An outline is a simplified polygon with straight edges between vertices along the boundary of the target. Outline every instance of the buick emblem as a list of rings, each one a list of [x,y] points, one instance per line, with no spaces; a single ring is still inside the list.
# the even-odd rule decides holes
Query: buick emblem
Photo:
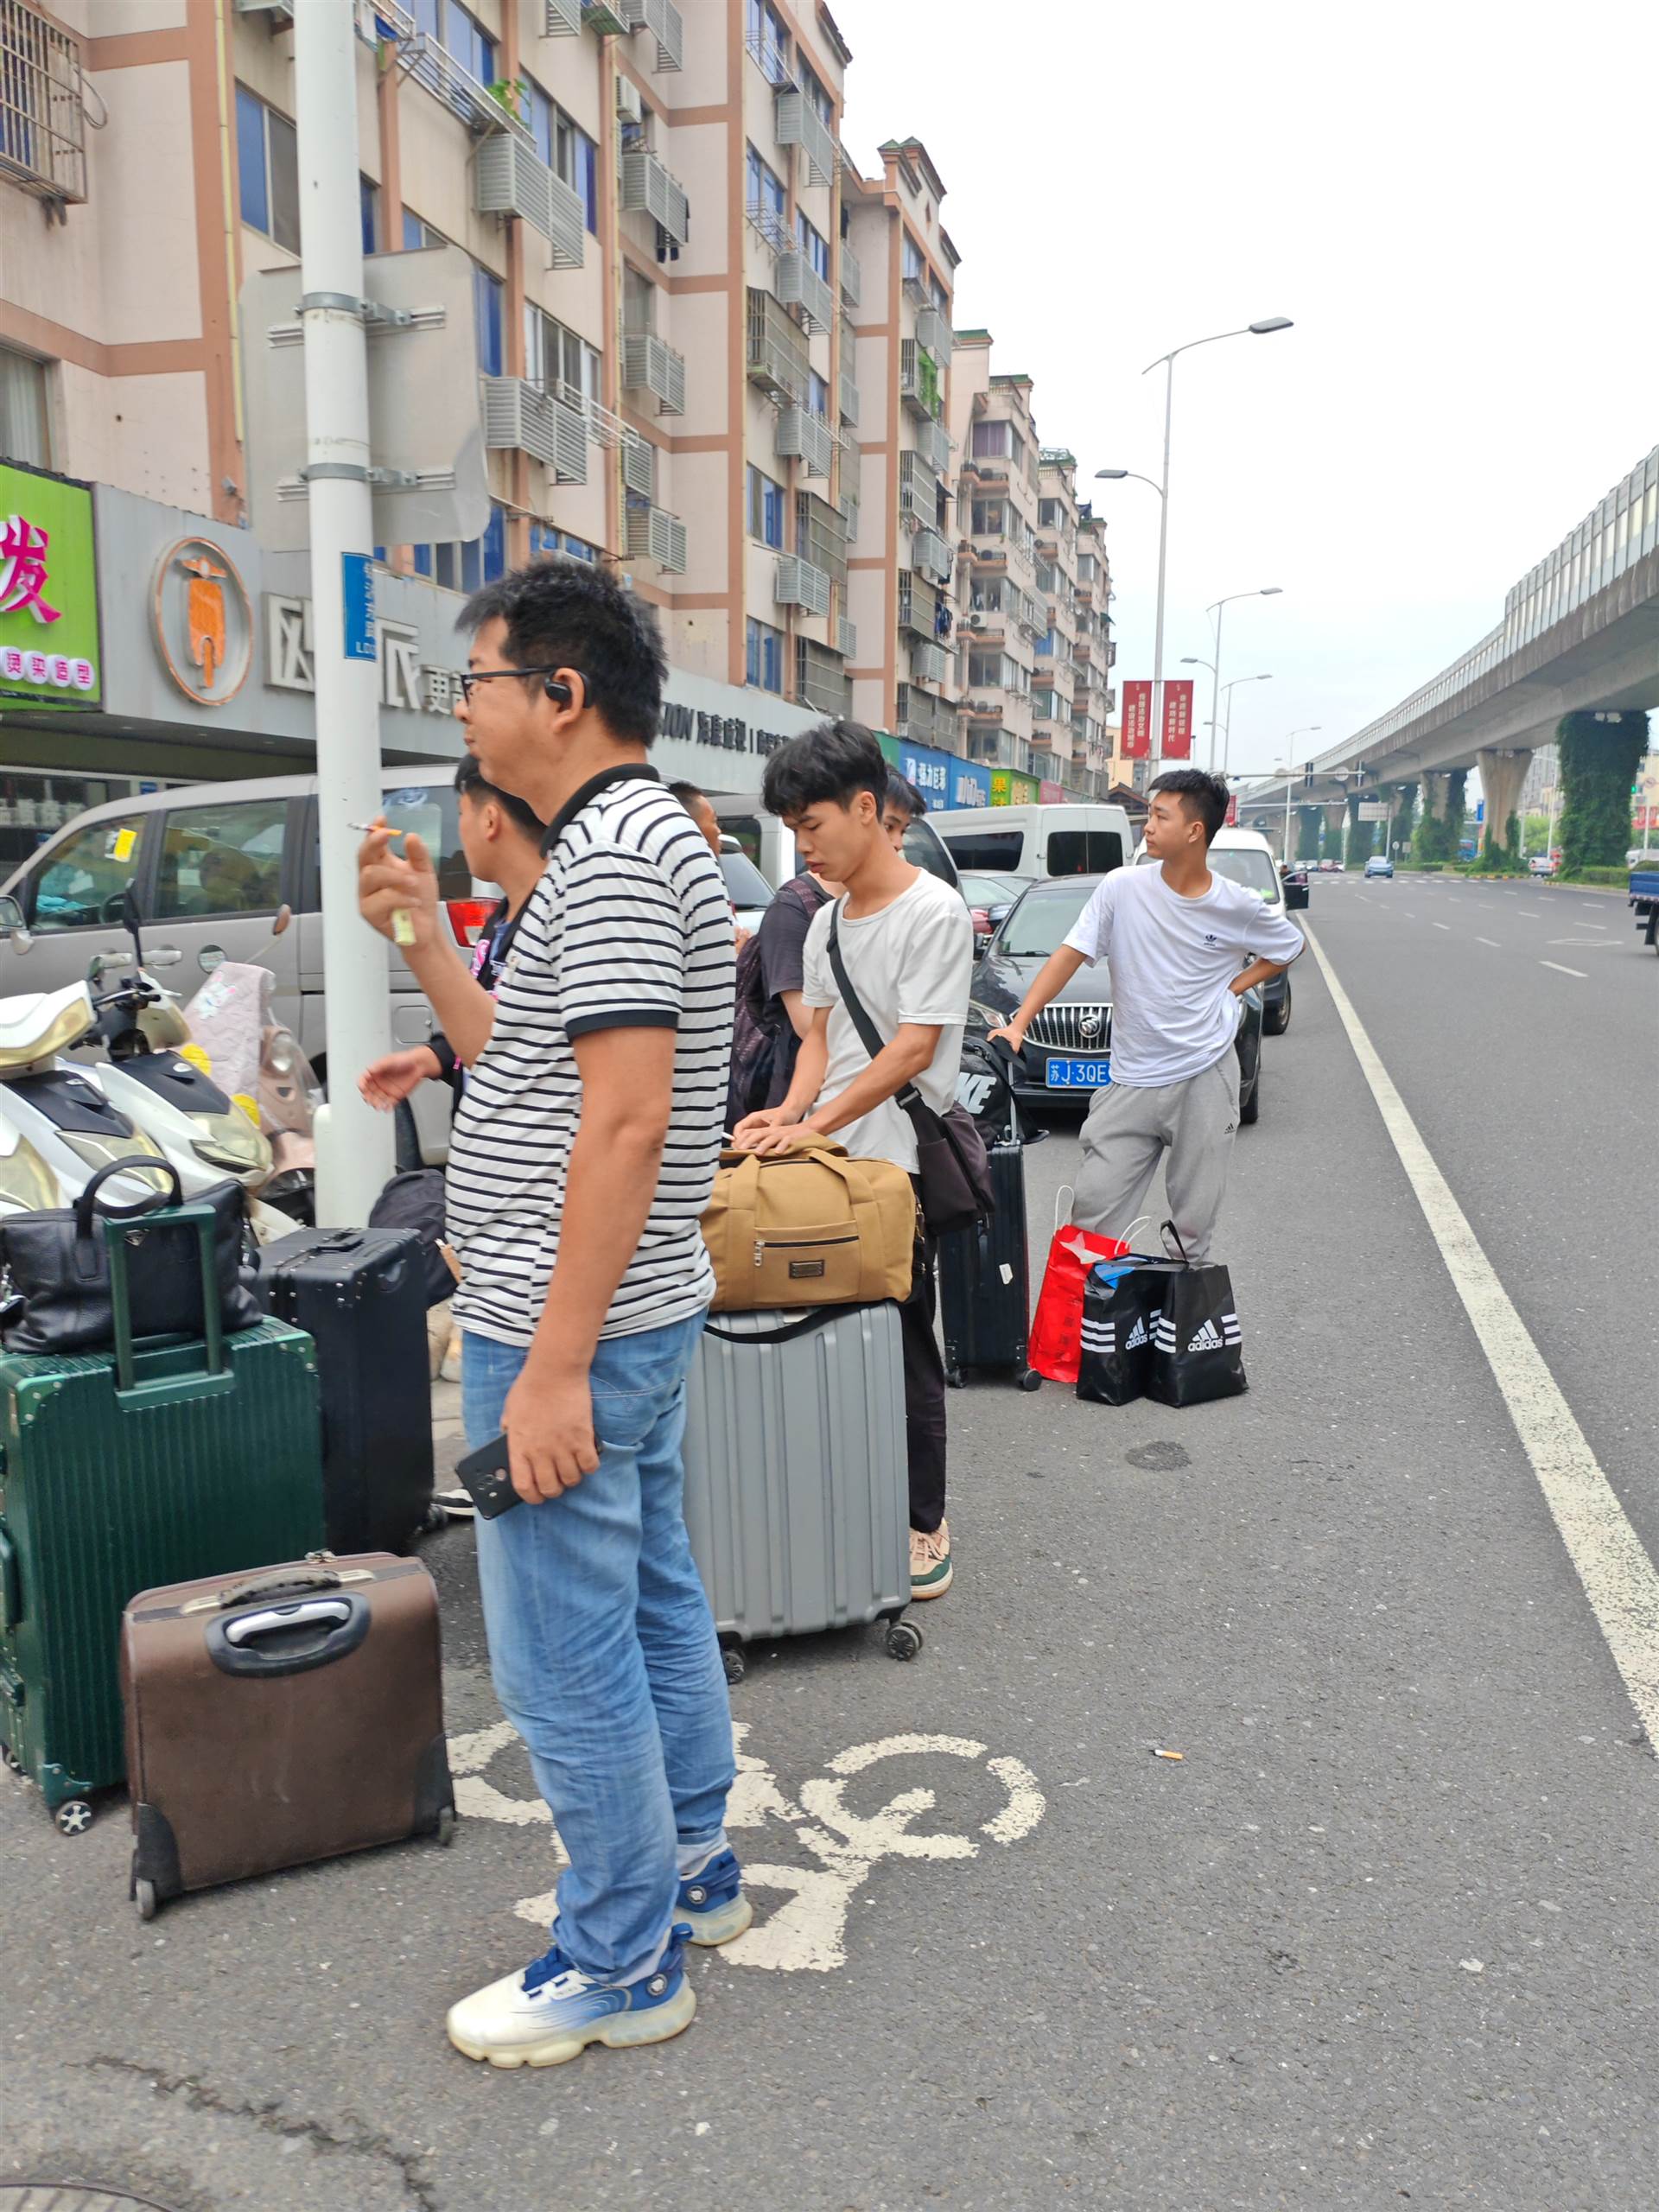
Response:
[[[1103,1025],[1101,1017],[1097,1011],[1090,1009],[1082,1013],[1079,1020],[1080,1035],[1085,1039],[1092,1041],[1099,1037]]]

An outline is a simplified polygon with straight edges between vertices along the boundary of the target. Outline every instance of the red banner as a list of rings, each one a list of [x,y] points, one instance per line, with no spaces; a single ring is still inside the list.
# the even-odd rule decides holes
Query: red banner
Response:
[[[1236,793],[1230,797],[1225,818],[1225,826],[1236,826],[1238,818],[1238,801]]]
[[[1153,685],[1150,681],[1129,680],[1122,684],[1122,737],[1121,754],[1127,759],[1148,759],[1151,753]]]
[[[1185,760],[1191,758],[1192,736],[1193,680],[1166,680],[1163,688],[1163,723],[1161,754],[1165,760]]]

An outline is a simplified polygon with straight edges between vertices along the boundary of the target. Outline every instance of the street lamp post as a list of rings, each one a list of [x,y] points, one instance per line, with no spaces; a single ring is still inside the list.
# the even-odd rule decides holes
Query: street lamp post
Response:
[[[1219,667],[1221,663],[1222,616],[1225,605],[1245,597],[1255,595],[1267,596],[1281,595],[1282,587],[1266,587],[1253,591],[1230,594],[1214,603],[1206,611],[1215,616],[1215,642],[1216,661],[1212,665],[1212,715],[1211,723],[1211,750],[1208,766],[1213,773],[1215,766],[1216,719],[1218,712]]]
[[[1220,689],[1226,694],[1226,705],[1224,720],[1222,775],[1224,780],[1228,774],[1228,765],[1230,761],[1231,695],[1239,683],[1271,680],[1271,671],[1252,677],[1231,680]]]
[[[1292,792],[1294,772],[1287,762],[1281,766],[1286,779],[1285,805],[1284,858],[1286,865],[1289,864],[1291,857],[1289,850],[1292,812]],[[1322,726],[1303,726],[1287,734],[1285,742],[1287,754],[1291,741],[1297,735],[1320,733]]]
[[[1143,375],[1159,365],[1166,366],[1166,375],[1162,472],[1160,484],[1160,508],[1155,618],[1153,721],[1151,765],[1154,775],[1160,763],[1163,720],[1163,648],[1166,588],[1169,474],[1172,429],[1173,362],[1179,354],[1198,346],[1243,334],[1269,335],[1293,327],[1291,318],[1278,316],[1255,321],[1249,325],[1185,343],[1149,364]],[[1098,480],[1121,480],[1136,474],[1127,470],[1104,469],[1095,472]]]

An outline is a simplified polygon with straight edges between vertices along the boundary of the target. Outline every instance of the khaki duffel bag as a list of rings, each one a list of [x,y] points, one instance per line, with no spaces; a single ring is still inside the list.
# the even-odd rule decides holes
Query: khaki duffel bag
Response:
[[[886,1160],[854,1159],[833,1139],[804,1136],[787,1153],[766,1155],[732,1150],[724,1152],[701,1228],[717,1275],[714,1309],[725,1312],[901,1300],[910,1295],[918,1217],[914,1189],[906,1171]]]

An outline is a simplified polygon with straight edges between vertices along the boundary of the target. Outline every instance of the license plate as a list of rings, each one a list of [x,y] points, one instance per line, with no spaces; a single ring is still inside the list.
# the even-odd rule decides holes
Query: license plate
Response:
[[[1105,1058],[1093,1058],[1048,1057],[1046,1065],[1046,1087],[1052,1089],[1077,1089],[1095,1090],[1109,1084],[1109,1059]]]

